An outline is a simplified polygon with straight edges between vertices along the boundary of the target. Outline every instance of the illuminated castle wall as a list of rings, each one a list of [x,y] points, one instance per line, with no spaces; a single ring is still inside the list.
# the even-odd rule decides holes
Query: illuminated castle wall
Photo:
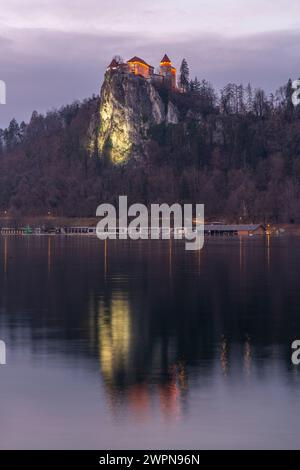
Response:
[[[129,73],[133,73],[133,74],[142,76],[145,78],[150,78],[153,76],[154,72],[154,67],[147,64],[144,60],[139,58],[140,57],[135,56],[127,62],[128,66],[128,69]]]

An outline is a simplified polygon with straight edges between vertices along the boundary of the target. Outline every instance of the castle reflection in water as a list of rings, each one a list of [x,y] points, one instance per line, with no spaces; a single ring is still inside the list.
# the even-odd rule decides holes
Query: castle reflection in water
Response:
[[[297,314],[300,303],[297,272],[299,251],[286,250],[283,240],[249,239],[220,240],[208,241],[201,252],[185,252],[183,243],[174,241],[141,242],[113,241],[101,242],[95,239],[48,237],[3,237],[0,242],[2,269],[0,274],[1,302],[0,319],[9,335],[12,344],[19,341],[16,329],[29,331],[31,347],[35,355],[39,354],[41,344],[48,344],[50,337],[56,354],[89,360],[100,372],[110,411],[117,415],[126,412],[145,420],[154,407],[160,409],[163,417],[176,419],[188,410],[190,393],[194,393],[191,384],[203,387],[215,380],[240,380],[250,384],[253,374],[262,378],[272,366],[291,369],[289,346],[292,338],[300,334],[300,321]],[[289,380],[298,379],[298,373],[289,375]],[[54,354],[53,349],[47,348],[47,354]],[[279,356],[284,358],[278,363]]]

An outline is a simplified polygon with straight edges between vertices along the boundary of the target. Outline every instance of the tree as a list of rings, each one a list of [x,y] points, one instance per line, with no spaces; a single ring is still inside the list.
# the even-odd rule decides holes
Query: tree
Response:
[[[241,84],[236,88],[237,100],[237,112],[241,114],[244,114],[246,110],[245,97],[245,92],[244,88],[242,84]]]
[[[190,81],[190,91],[194,93],[200,93],[201,88],[201,84],[199,80],[198,80],[196,76],[195,79]]]
[[[234,111],[235,105],[234,107],[235,99],[235,85],[231,83],[228,83],[221,91],[221,95],[220,102],[221,112],[225,114],[232,114]]]
[[[285,103],[286,117],[290,119],[294,112],[294,106],[292,101],[292,97],[294,90],[293,91],[292,81],[293,80],[289,79],[285,87]]]
[[[16,120],[12,119],[9,124],[9,126],[4,132],[4,140],[5,146],[7,150],[11,150],[19,143],[20,139],[20,128]]]
[[[186,92],[189,90],[189,86],[190,82],[189,81],[189,67],[187,62],[185,58],[182,61],[180,68],[179,85],[182,90]]]
[[[4,150],[4,132],[1,128],[0,131],[0,154],[1,156]]]
[[[113,61],[114,59],[117,63],[118,64],[123,64],[124,62],[124,58],[123,60],[122,56],[118,55],[116,55],[113,57]]]
[[[256,117],[260,118],[264,117],[267,112],[269,107],[268,104],[266,96],[264,90],[257,88],[255,91],[253,106],[254,114],[255,112]]]
[[[248,83],[248,84],[245,91],[246,91],[246,109],[248,113],[251,113],[253,110],[253,93],[252,88],[250,83]]]

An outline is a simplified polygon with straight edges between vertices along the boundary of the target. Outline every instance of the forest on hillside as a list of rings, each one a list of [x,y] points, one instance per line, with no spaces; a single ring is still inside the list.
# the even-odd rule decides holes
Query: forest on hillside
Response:
[[[292,104],[292,85],[291,81],[268,97],[263,90],[232,84],[227,85],[217,94],[208,81],[188,80],[184,94],[160,88],[161,96],[173,100],[180,112],[180,122],[175,125],[161,125],[151,128],[147,149],[147,157],[133,160],[122,166],[113,165],[108,159],[100,155],[90,155],[88,151],[88,131],[92,116],[96,115],[99,108],[99,97],[95,96],[82,102],[77,102],[42,115],[34,111],[28,125],[12,120],[7,128],[0,131],[0,215],[22,216],[27,215],[45,215],[50,212],[55,216],[95,216],[97,206],[103,202],[117,203],[119,195],[127,194],[130,202],[153,203],[196,202],[205,204],[206,218],[248,222],[277,222],[300,223],[300,109]]]

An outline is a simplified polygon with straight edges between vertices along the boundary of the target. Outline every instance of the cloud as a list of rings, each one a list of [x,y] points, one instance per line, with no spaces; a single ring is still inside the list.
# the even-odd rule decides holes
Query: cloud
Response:
[[[113,33],[120,32],[131,32],[151,34],[155,37],[159,35],[169,35],[172,31],[179,35],[188,33],[211,32],[229,36],[249,34],[268,31],[293,29],[297,27],[300,10],[299,0],[280,0],[236,0],[187,0],[183,2],[179,0],[150,0],[130,0],[130,7],[122,0],[85,0],[84,5],[82,0],[25,0],[1,0],[0,22],[4,26],[22,29],[29,28],[44,28],[63,31],[83,33],[91,32],[100,33],[104,31]]]

